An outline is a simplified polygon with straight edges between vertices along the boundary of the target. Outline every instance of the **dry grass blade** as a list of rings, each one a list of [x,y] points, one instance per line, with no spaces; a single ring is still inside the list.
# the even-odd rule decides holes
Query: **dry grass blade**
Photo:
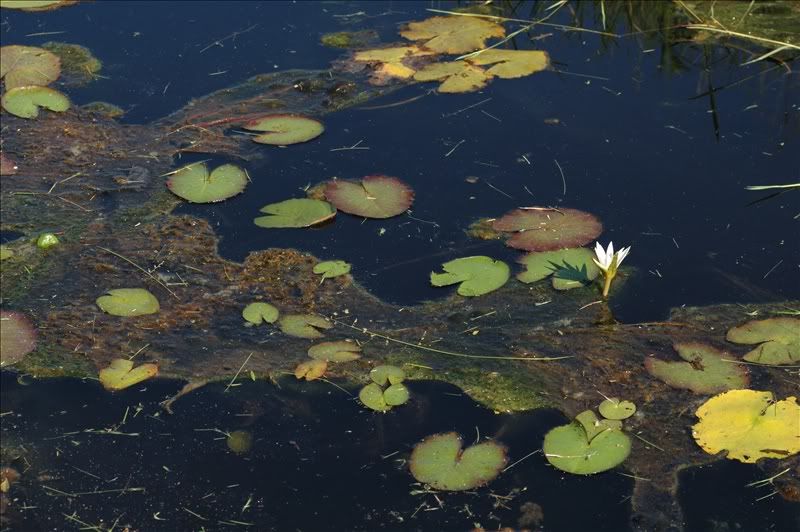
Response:
[[[163,288],[170,294],[177,299],[179,298],[167,285],[155,276],[150,272],[146,270],[134,262],[126,257],[118,253],[106,248],[99,246],[96,247],[101,250],[111,254],[127,262],[139,270],[146,275],[152,280],[158,284]]]

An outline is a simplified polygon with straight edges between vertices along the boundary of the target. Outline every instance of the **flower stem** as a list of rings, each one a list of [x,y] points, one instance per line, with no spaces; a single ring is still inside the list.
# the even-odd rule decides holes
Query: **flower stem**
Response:
[[[613,278],[614,276],[610,274],[606,274],[605,276],[605,280],[602,294],[603,298],[607,298]]]

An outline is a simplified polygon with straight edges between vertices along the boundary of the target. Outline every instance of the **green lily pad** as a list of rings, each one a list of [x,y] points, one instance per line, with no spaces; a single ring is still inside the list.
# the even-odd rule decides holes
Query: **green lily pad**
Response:
[[[279,114],[266,117],[246,123],[243,128],[253,131],[266,132],[253,138],[256,143],[283,146],[305,142],[314,139],[323,133],[324,127],[321,122],[304,116],[285,114]]]
[[[269,215],[256,218],[254,222],[257,226],[268,228],[299,228],[312,226],[333,218],[336,214],[336,210],[329,203],[319,200],[303,198],[297,198],[267,205],[259,211]]]
[[[332,260],[330,261],[324,261],[317,264],[313,267],[313,273],[318,274],[322,274],[323,279],[331,278],[347,274],[351,271],[351,264],[341,260]]]
[[[118,391],[129,387],[151,378],[158,374],[158,365],[151,363],[146,363],[134,368],[134,361],[127,359],[113,359],[109,366],[99,371],[99,380],[106,389],[112,391]]]
[[[319,338],[323,336],[319,329],[329,329],[333,327],[332,323],[323,317],[311,314],[290,314],[279,319],[279,326],[282,332],[290,336],[312,339]]]
[[[458,289],[458,294],[471,297],[486,294],[501,287],[509,280],[510,270],[506,263],[484,256],[474,256],[455,259],[442,265],[446,273],[439,273],[431,272],[430,281],[433,286],[445,286],[457,283],[461,283]]]
[[[552,275],[552,285],[559,290],[566,290],[583,286],[590,283],[596,279],[601,272],[593,261],[594,253],[586,248],[574,248],[554,251],[536,252],[528,253],[517,261],[526,267],[526,271],[519,273],[517,279],[525,283],[532,283]]]
[[[226,439],[226,443],[229,449],[236,454],[241,455],[247,454],[251,450],[253,441],[253,436],[250,432],[242,430],[238,430],[229,433]]]
[[[407,402],[410,397],[410,393],[406,386],[401,383],[396,384],[392,384],[383,391],[383,396],[385,401],[388,406],[398,406]]]
[[[36,242],[37,247],[41,249],[48,249],[55,246],[59,245],[60,241],[56,235],[52,233],[44,233],[39,235]]]
[[[274,306],[268,303],[262,302],[255,302],[247,305],[242,313],[243,318],[248,322],[257,325],[261,324],[262,322],[273,323],[279,318],[279,310]]]
[[[24,314],[12,311],[0,310],[0,367],[4,367],[18,362],[35,348],[36,344],[36,332],[31,322]]]
[[[56,112],[63,112],[70,108],[70,104],[69,99],[63,94],[51,88],[38,86],[26,86],[22,87],[17,87],[6,92],[2,97],[0,103],[5,110],[10,113],[21,118],[36,118],[40,107]]]
[[[229,164],[222,165],[216,168],[210,173],[205,163],[193,163],[182,168],[173,173],[167,182],[167,186],[171,192],[180,197],[194,203],[207,203],[223,201],[242,192],[246,186],[248,181],[246,173],[239,167]]]
[[[404,213],[413,203],[414,193],[410,187],[396,177],[381,175],[365,176],[361,181],[336,180],[328,182],[324,189],[324,195],[336,208],[344,212],[368,218],[385,219]]]
[[[429,485],[435,489],[455,491],[472,489],[486,484],[497,477],[506,464],[506,448],[497,442],[489,441],[469,447],[462,452],[462,440],[456,432],[431,435],[416,445],[411,455],[409,464],[411,473],[417,481]]]
[[[622,426],[622,422],[615,419],[599,419],[593,411],[589,410],[585,410],[577,415],[575,418],[575,422],[579,423],[583,428],[587,438],[590,442],[595,436],[605,431],[612,430],[621,430]]]
[[[797,364],[800,360],[800,319],[790,318],[770,318],[764,320],[752,321],[729,330],[726,337],[728,341],[739,344],[761,344],[744,356],[744,361],[770,365],[776,365]]]
[[[608,398],[601,403],[598,408],[599,411],[602,416],[609,420],[623,420],[632,416],[636,411],[636,406],[633,402],[616,398]]]
[[[555,427],[546,434],[543,445],[543,451],[548,462],[560,470],[575,474],[585,475],[597,473],[611,469],[622,463],[630,453],[631,442],[629,437],[619,430],[610,429],[601,431],[589,440],[583,426],[577,421],[566,425]]]
[[[359,399],[366,407],[379,412],[386,412],[392,408],[384,400],[384,393],[381,387],[374,383],[370,383],[362,388],[359,393]]]
[[[4,245],[0,245],[0,261],[5,260],[13,256],[14,254],[13,250],[8,247]]]
[[[390,365],[381,365],[374,368],[370,371],[370,378],[378,385],[383,386],[387,384],[387,382],[391,384],[400,384],[405,378],[405,373],[402,368]]]
[[[347,362],[359,359],[360,357],[361,348],[356,343],[349,341],[331,341],[329,342],[322,342],[314,345],[308,350],[308,354],[312,359],[321,360],[332,362]]]
[[[28,86],[45,86],[58,79],[61,72],[60,61],[56,55],[42,48],[18,45],[0,46],[0,77],[4,80],[6,91],[14,88]]]
[[[492,227],[496,230],[514,234],[505,242],[509,247],[531,251],[550,251],[581,246],[593,240],[601,234],[603,228],[600,222],[594,215],[579,210],[566,208],[557,209],[547,208],[527,208],[513,210],[492,223]]]
[[[728,390],[747,387],[749,382],[748,373],[746,368],[736,363],[734,357],[709,345],[696,342],[689,342],[674,345],[675,350],[685,362],[668,362],[650,357],[645,360],[645,368],[653,376],[676,388],[684,388],[698,394],[708,394],[717,393]]]
[[[149,291],[139,288],[123,288],[109,290],[107,295],[99,297],[96,302],[100,309],[109,314],[116,316],[129,317],[157,313],[160,308],[158,300]]]

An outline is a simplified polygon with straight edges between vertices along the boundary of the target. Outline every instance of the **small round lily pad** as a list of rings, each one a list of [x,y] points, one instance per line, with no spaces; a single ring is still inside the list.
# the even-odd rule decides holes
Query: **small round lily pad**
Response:
[[[160,308],[158,300],[149,291],[139,288],[122,288],[109,290],[107,295],[99,297],[96,302],[100,309],[107,313],[115,316],[130,317],[157,313]]]
[[[575,209],[563,208],[558,209],[546,208],[528,208],[513,210],[492,223],[492,227],[496,230],[508,233],[513,233],[506,243],[509,247],[531,251],[550,251],[581,246],[593,240],[601,234],[603,227],[599,220],[592,214]]]
[[[610,420],[623,420],[628,418],[636,412],[636,406],[633,402],[616,398],[608,398],[599,405],[598,410],[603,417]]]
[[[294,374],[297,379],[301,379],[305,378],[308,382],[322,377],[326,372],[328,365],[327,361],[313,359],[315,360],[308,360],[300,363],[295,369]]]
[[[60,60],[55,54],[42,48],[18,45],[0,46],[0,76],[4,80],[6,91],[17,87],[30,86],[45,86],[58,79],[61,71]]]
[[[283,146],[306,142],[315,138],[322,134],[324,127],[321,122],[305,116],[286,114],[277,114],[249,122],[244,125],[247,130],[265,132],[253,138],[256,143]]]
[[[405,378],[405,373],[403,369],[399,367],[391,365],[382,365],[374,367],[370,372],[370,378],[377,384],[381,386],[388,384],[386,383],[395,384],[400,384]]]
[[[314,345],[308,350],[308,354],[312,359],[323,360],[331,362],[346,362],[356,360],[360,358],[361,348],[356,343],[349,341],[332,341],[328,342],[322,342]]]
[[[282,332],[290,336],[312,339],[323,337],[322,333],[317,329],[329,329],[333,327],[333,324],[322,316],[310,314],[291,314],[281,317],[278,323]]]
[[[252,433],[242,430],[237,430],[229,433],[226,439],[226,443],[229,449],[236,454],[241,455],[246,454],[251,450],[253,441]]]
[[[336,210],[327,202],[315,199],[301,198],[295,198],[264,206],[259,211],[269,215],[255,218],[254,222],[257,226],[267,228],[294,228],[309,227],[326,221],[336,216]]]
[[[55,246],[59,245],[60,241],[56,235],[52,233],[44,233],[39,235],[36,242],[37,247],[41,249],[48,249]]]
[[[391,409],[384,398],[384,393],[381,387],[374,383],[369,383],[360,390],[359,395],[359,399],[364,405],[373,410],[380,412],[386,412]]]
[[[35,348],[36,344],[36,332],[30,321],[24,314],[14,311],[0,310],[0,367],[4,367],[18,362]]]
[[[459,283],[458,294],[464,296],[472,297],[486,294],[503,286],[508,280],[510,276],[510,269],[506,263],[484,256],[473,256],[456,259],[443,264],[443,268],[446,273],[430,273],[430,279],[431,285],[439,287]]]
[[[279,310],[274,306],[265,302],[255,302],[247,305],[242,313],[243,318],[248,322],[253,324],[258,325],[264,322],[273,323],[279,318]]]
[[[69,99],[63,94],[55,90],[48,87],[34,86],[23,86],[14,88],[6,92],[0,100],[0,103],[5,110],[10,113],[21,118],[37,118],[40,106],[54,112],[63,112],[69,109],[70,105]]]
[[[408,388],[400,382],[396,384],[392,384],[383,391],[383,396],[385,401],[388,406],[398,406],[404,404],[409,400],[410,396]]]
[[[415,447],[411,455],[409,463],[411,473],[417,481],[429,485],[435,489],[456,491],[472,489],[486,484],[497,477],[506,464],[506,448],[497,442],[489,441],[462,450],[462,440],[456,432],[433,434],[426,438]]]
[[[218,167],[209,173],[208,168],[205,163],[193,163],[182,168],[173,173],[167,182],[167,186],[171,192],[180,197],[194,203],[209,203],[222,201],[241,193],[247,185],[247,175],[242,169],[235,165],[225,164]]]
[[[332,278],[347,274],[351,271],[351,264],[341,260],[332,260],[330,261],[324,261],[317,264],[313,267],[313,273],[322,275],[323,280],[328,278]]]
[[[344,212],[368,218],[384,219],[399,215],[406,211],[413,204],[414,194],[412,189],[398,178],[384,175],[372,175],[364,177],[361,181],[338,180],[328,182],[324,189],[324,195],[336,208]]]

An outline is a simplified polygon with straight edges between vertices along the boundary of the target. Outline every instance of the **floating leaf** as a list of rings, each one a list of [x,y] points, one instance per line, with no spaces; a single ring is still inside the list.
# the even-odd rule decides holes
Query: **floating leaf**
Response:
[[[108,390],[115,391],[124,389],[139,383],[153,377],[158,374],[158,365],[150,363],[143,364],[135,368],[133,360],[125,359],[114,359],[109,366],[99,372],[99,379],[104,388]]]
[[[472,92],[484,88],[491,77],[484,70],[465,61],[452,61],[454,62],[436,63],[428,65],[414,74],[414,79],[418,81],[443,81],[437,90],[442,93],[457,93]]]
[[[279,318],[279,310],[274,306],[265,302],[255,302],[247,305],[242,313],[243,318],[248,322],[257,325],[261,324],[262,322],[273,323]]]
[[[306,142],[319,136],[324,130],[323,123],[305,116],[286,114],[273,115],[246,123],[244,127],[248,130],[266,132],[253,138],[256,143],[283,146]]]
[[[39,235],[36,242],[37,247],[41,249],[47,249],[58,245],[60,242],[58,238],[55,234],[51,233],[44,233]]]
[[[604,430],[589,441],[587,434],[582,425],[577,422],[553,428],[546,434],[543,445],[543,451],[548,461],[557,468],[570,473],[584,475],[597,473],[611,469],[623,462],[629,456],[631,443],[629,437],[619,430]]]
[[[505,50],[496,48],[485,50],[468,58],[469,62],[475,65],[493,65],[486,71],[487,75],[508,79],[523,77],[546,69],[549,65],[549,57],[546,52],[535,50]]]
[[[545,208],[514,209],[491,224],[495,230],[515,233],[507,242],[508,246],[529,251],[547,251],[580,246],[595,239],[602,231],[602,223],[593,215],[579,210],[566,208],[555,209]]]
[[[157,313],[160,308],[158,300],[149,291],[139,288],[123,288],[109,290],[107,295],[99,297],[96,302],[100,309],[109,314],[117,316],[129,317]]]
[[[42,48],[56,55],[60,60],[62,76],[62,81],[68,85],[83,85],[97,78],[96,74],[102,69],[102,62],[94,56],[89,49],[81,45],[69,43],[51,41],[42,44]],[[35,83],[39,86],[43,83]]]
[[[13,256],[14,254],[13,250],[8,247],[4,245],[0,245],[0,261],[5,260]]]
[[[800,319],[790,318],[771,318],[763,320],[753,321],[729,330],[726,337],[728,341],[740,344],[761,344],[744,356],[744,361],[770,365],[797,364],[800,360]]]
[[[268,228],[294,228],[307,227],[321,223],[334,217],[337,211],[329,203],[319,200],[303,198],[297,198],[267,205],[259,211],[269,215],[257,218],[253,221],[257,226]]]
[[[360,358],[361,348],[356,343],[349,341],[331,341],[329,342],[324,342],[313,345],[308,351],[308,355],[314,359],[332,362],[346,362],[356,360]]]
[[[23,118],[37,118],[39,106],[55,112],[63,112],[70,108],[70,104],[69,99],[63,94],[53,89],[47,87],[33,86],[26,86],[22,87],[17,87],[6,92],[0,101],[3,108],[8,112],[16,116]]]
[[[310,339],[319,338],[323,336],[317,329],[329,329],[334,326],[325,318],[317,315],[307,314],[291,314],[283,317],[278,321],[281,331],[288,335],[301,338],[306,338]]]
[[[0,46],[0,77],[4,80],[6,91],[17,87],[30,86],[45,86],[58,79],[61,71],[59,58],[54,54],[42,48],[18,45]]]
[[[247,453],[252,449],[253,437],[250,432],[242,430],[238,430],[229,433],[226,439],[226,443],[229,449],[236,454],[242,455]]]
[[[359,399],[364,405],[373,410],[380,412],[386,412],[392,408],[385,402],[383,391],[381,387],[374,383],[370,383],[362,388],[359,393]]]
[[[207,203],[223,201],[242,192],[248,183],[246,172],[237,166],[229,164],[222,165],[216,168],[210,173],[205,163],[192,163],[171,174],[166,186],[176,195],[193,203]]]
[[[372,175],[363,178],[360,182],[341,180],[330,181],[325,186],[324,195],[336,208],[344,212],[368,218],[389,218],[403,213],[411,206],[414,196],[413,190],[397,178],[383,175]]]
[[[443,264],[443,269],[448,273],[431,273],[430,281],[433,286],[444,286],[459,283],[458,294],[465,296],[477,296],[485,294],[502,287],[510,277],[510,269],[506,263],[484,256],[473,256],[456,259]]]
[[[425,41],[422,45],[425,49],[444,54],[461,54],[471,52],[484,47],[485,41],[492,37],[505,37],[505,30],[502,25],[480,18],[449,16],[435,16],[422,21],[409,23],[399,34],[408,40],[417,41]]]
[[[431,435],[416,445],[411,455],[409,464],[411,473],[417,481],[429,485],[435,489],[456,491],[472,489],[485,484],[496,478],[506,464],[506,447],[493,441],[489,441],[469,447],[462,452],[462,440],[456,432]]]
[[[324,261],[317,264],[313,267],[313,273],[318,274],[322,274],[323,279],[331,278],[347,274],[351,269],[351,264],[341,260],[333,260],[331,261]]]
[[[746,387],[749,382],[748,373],[745,367],[736,364],[732,356],[709,345],[696,342],[689,342],[674,345],[675,350],[685,362],[668,362],[653,358],[646,358],[645,363],[645,369],[653,376],[676,388],[685,388],[699,394],[712,394],[731,389]]]
[[[392,384],[383,391],[383,396],[385,401],[388,406],[398,406],[404,404],[409,400],[410,394],[406,386],[400,383],[396,384]]]
[[[0,8],[7,8],[33,12],[38,11],[47,11],[75,4],[78,0],[0,0]]]
[[[517,261],[526,267],[526,271],[519,273],[517,279],[525,283],[535,282],[553,275],[552,283],[555,289],[564,290],[582,286],[596,279],[600,272],[593,260],[594,254],[591,250],[584,248],[575,248],[555,251],[536,252],[528,253]]]
[[[607,419],[612,420],[623,420],[632,416],[636,411],[636,406],[633,402],[616,398],[608,398],[601,403],[598,408],[601,415]]]
[[[354,60],[360,62],[377,63],[376,69],[373,78],[379,80],[388,77],[407,79],[411,77],[415,74],[415,69],[405,64],[405,60],[434,54],[432,51],[424,50],[416,46],[411,45],[359,51],[355,53]]]
[[[295,368],[294,374],[297,379],[305,378],[308,381],[316,380],[324,375],[328,366],[328,362],[325,360],[309,360],[301,363]]]
[[[762,458],[785,458],[800,452],[800,409],[794,396],[777,402],[771,392],[742,389],[729,391],[712,397],[695,412],[700,422],[693,426],[693,436],[700,447],[709,454],[716,454],[722,451],[727,451],[727,458],[747,463],[753,463]]]
[[[18,362],[35,348],[36,344],[36,333],[34,328],[29,319],[24,315],[18,312],[4,310],[0,310],[0,367],[4,367]]]
[[[584,430],[587,440],[590,441],[596,436],[605,431],[612,430],[621,430],[622,426],[621,421],[614,419],[599,419],[594,412],[589,409],[578,414],[575,418],[575,422],[579,423]]]
[[[400,384],[405,378],[405,372],[400,367],[389,365],[381,365],[374,368],[370,371],[370,378],[378,385],[383,386],[387,384],[387,382],[391,384]]]

